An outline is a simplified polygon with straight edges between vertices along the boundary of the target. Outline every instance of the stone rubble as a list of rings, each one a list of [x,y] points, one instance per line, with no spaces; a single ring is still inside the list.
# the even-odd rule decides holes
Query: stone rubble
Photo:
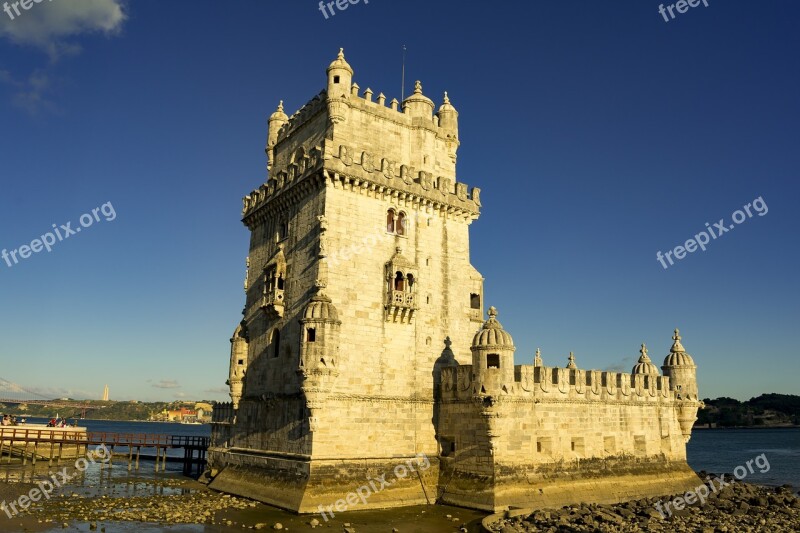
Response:
[[[549,533],[580,532],[622,533],[648,531],[713,533],[730,532],[740,533],[769,531],[778,533],[800,531],[800,499],[789,485],[773,488],[734,482],[709,497],[704,506],[698,504],[688,505],[681,511],[673,510],[673,514],[664,519],[656,507],[657,502],[663,504],[675,497],[651,498],[611,505],[585,504],[564,507],[560,509],[538,510],[530,514],[502,519],[490,524],[490,531],[497,533],[522,533],[545,532]],[[708,474],[701,472],[701,478],[705,480]],[[733,476],[725,476],[727,483]]]

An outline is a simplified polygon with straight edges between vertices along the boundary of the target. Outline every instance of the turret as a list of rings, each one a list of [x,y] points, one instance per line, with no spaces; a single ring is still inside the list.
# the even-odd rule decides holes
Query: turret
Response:
[[[679,330],[675,329],[673,337],[673,344],[669,354],[665,358],[662,368],[664,375],[670,377],[670,384],[671,390],[675,391],[677,399],[690,400],[698,400],[698,390],[696,376],[696,366],[691,356],[687,353],[682,345]]]
[[[658,368],[654,365],[648,355],[648,352],[645,344],[643,343],[640,350],[640,357],[636,365],[632,369],[631,374],[636,375],[641,374],[658,376],[659,374]]]
[[[331,299],[322,293],[320,284],[318,284],[317,291],[305,308],[301,320],[300,359],[297,371],[302,380],[301,389],[304,395],[308,418],[309,431],[316,431],[319,412],[339,373],[339,334],[341,323],[338,317],[338,312]]]
[[[568,362],[566,368],[569,369],[577,369],[577,366],[575,360],[574,353],[570,351],[568,358]]]
[[[230,388],[230,394],[234,409],[238,409],[238,405],[242,396],[244,380],[248,363],[248,338],[246,326],[241,322],[230,339],[231,345],[231,352],[228,384]]]
[[[437,114],[439,118],[439,126],[445,133],[447,138],[457,140],[458,138],[458,113],[455,108],[451,105],[447,92],[444,92],[444,101]]]
[[[432,121],[434,106],[435,108],[433,101],[422,94],[422,85],[420,81],[416,81],[414,93],[402,102],[403,112],[414,118],[423,118]]]
[[[348,107],[348,101],[351,95],[353,70],[344,58],[343,49],[340,49],[337,59],[332,62],[327,70],[328,81],[327,86],[328,110],[330,122],[334,124],[337,124],[345,120]]]
[[[271,168],[274,158],[274,148],[277,143],[279,131],[288,121],[288,116],[285,114],[283,106],[283,101],[280,101],[277,109],[270,117],[268,121],[268,138],[265,151],[268,157],[268,169]]]
[[[693,426],[697,418],[697,411],[703,404],[699,401],[696,374],[696,366],[691,356],[685,352],[678,329],[676,329],[673,336],[673,345],[662,366],[664,375],[670,377],[670,388],[674,395],[679,423],[686,442],[690,439]]]
[[[352,79],[354,71],[344,58],[343,48],[340,49],[337,59],[332,62],[326,70],[328,79],[327,88],[327,94],[329,98],[348,98],[351,91]]]
[[[515,349],[511,335],[504,330],[502,326],[496,318],[498,313],[495,307],[490,307],[488,311],[489,318],[474,336],[471,349],[473,369],[475,384],[481,388],[475,391],[488,393],[497,392],[503,387],[509,393],[514,382],[514,363],[513,356]]]

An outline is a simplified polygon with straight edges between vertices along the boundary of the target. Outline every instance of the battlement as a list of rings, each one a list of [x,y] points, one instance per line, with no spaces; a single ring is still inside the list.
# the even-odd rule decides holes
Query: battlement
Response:
[[[502,384],[498,382],[499,391],[487,391],[485,384],[494,382],[492,374],[500,369],[488,368],[484,384],[475,380],[472,364],[442,369],[442,399],[447,400],[470,400],[474,395],[498,392],[503,396],[528,397],[540,399],[581,399],[589,401],[661,401],[678,399],[677,393],[670,390],[670,380],[669,376],[636,374],[601,371],[527,365],[514,365],[514,384]]]

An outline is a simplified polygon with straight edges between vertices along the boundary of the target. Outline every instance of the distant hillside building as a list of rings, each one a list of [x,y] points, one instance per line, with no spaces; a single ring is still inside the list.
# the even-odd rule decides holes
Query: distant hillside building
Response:
[[[342,53],[327,69],[327,88],[288,118],[281,104],[269,120],[267,147],[269,180],[244,199],[243,222],[251,230],[244,315],[232,338],[229,383],[232,403],[215,405],[209,458],[214,489],[239,494],[299,512],[318,512],[383,474],[393,480],[399,467],[426,455],[431,466],[382,488],[354,508],[389,507],[438,501],[485,510],[589,501],[605,502],[684,491],[697,485],[698,478],[687,465],[685,449],[699,405],[694,362],[684,350],[677,329],[661,375],[644,348],[631,374],[578,369],[573,355],[564,368],[546,366],[538,351],[532,365],[514,365],[514,340],[501,326],[492,307],[485,322],[483,276],[470,264],[469,225],[480,216],[481,191],[456,180],[458,114],[446,94],[438,111],[417,82],[414,92],[401,103],[354,84],[352,69]],[[497,235],[498,252],[508,245],[510,235]]]

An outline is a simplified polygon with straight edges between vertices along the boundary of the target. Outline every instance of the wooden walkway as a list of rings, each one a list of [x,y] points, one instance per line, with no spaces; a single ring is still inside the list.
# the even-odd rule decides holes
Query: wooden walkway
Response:
[[[50,466],[57,465],[66,460],[75,460],[85,456],[90,446],[104,445],[109,451],[108,465],[113,464],[115,448],[123,448],[127,453],[127,470],[139,470],[141,451],[155,450],[155,472],[166,470],[167,451],[171,449],[184,449],[183,473],[189,475],[202,473],[206,463],[206,454],[210,441],[209,437],[100,432],[88,432],[84,430],[54,429],[33,429],[21,427],[1,427],[0,432],[0,465],[5,455],[6,464],[11,464],[12,458],[21,458],[24,466],[29,462],[34,465],[39,461],[47,460]]]

